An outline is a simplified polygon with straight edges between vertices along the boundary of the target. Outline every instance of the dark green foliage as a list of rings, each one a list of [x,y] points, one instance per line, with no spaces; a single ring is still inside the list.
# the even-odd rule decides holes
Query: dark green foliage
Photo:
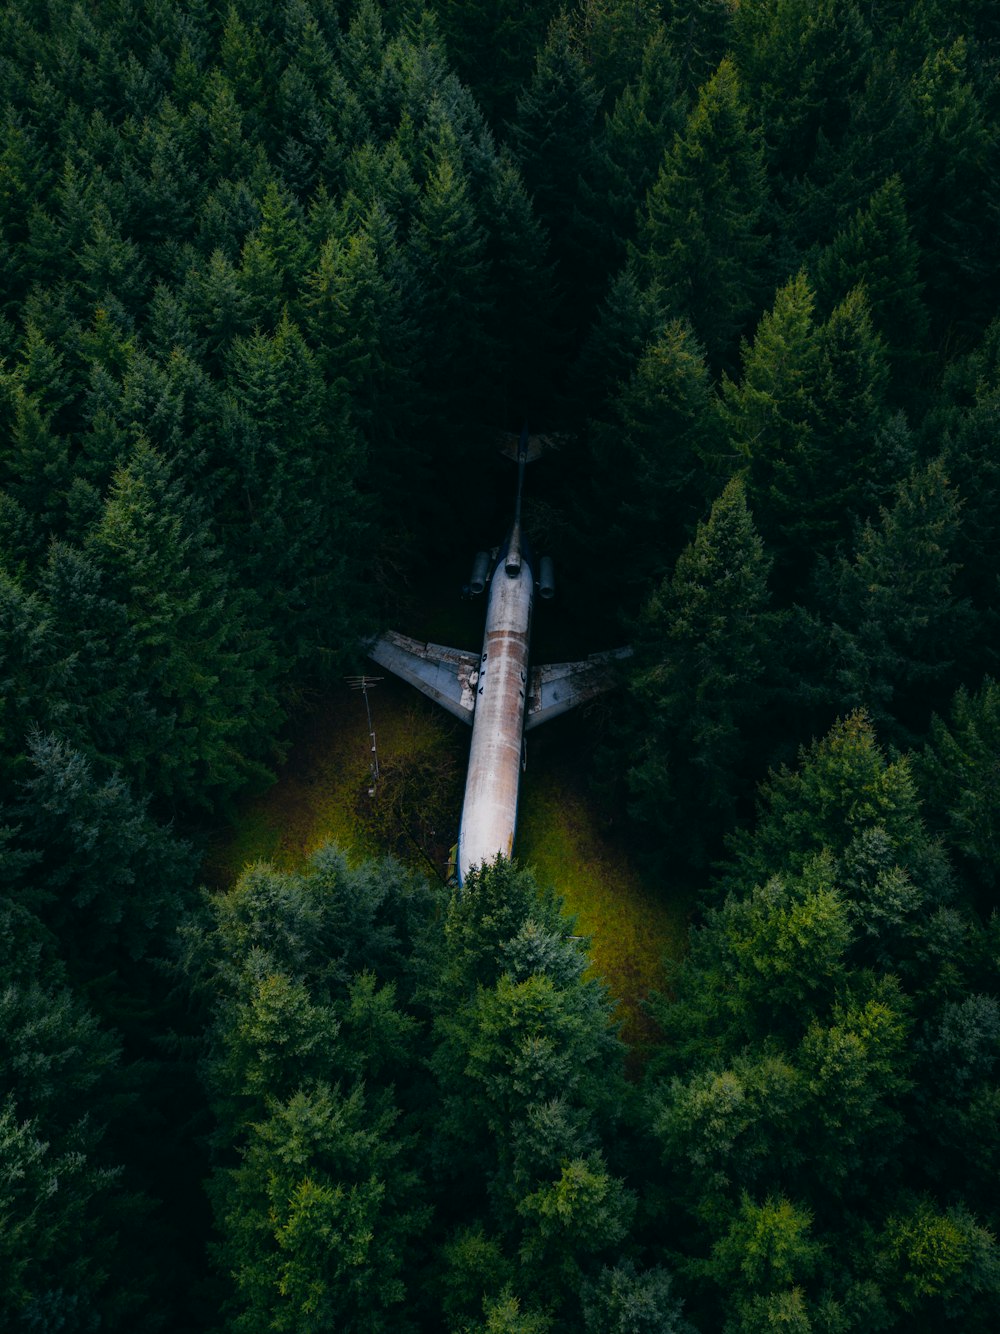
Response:
[[[647,345],[631,377],[619,387],[605,418],[592,421],[579,483],[581,527],[594,512],[605,513],[605,538],[620,555],[625,574],[615,582],[628,604],[669,568],[702,511],[724,447],[723,433],[711,393],[709,377],[700,348],[686,322],[673,319]]]
[[[552,22],[544,47],[540,48],[533,77],[519,96],[511,136],[530,196],[559,264],[558,274],[564,298],[563,318],[572,328],[590,312],[580,306],[584,293],[577,289],[581,279],[586,285],[585,262],[578,249],[575,214],[581,195],[581,182],[589,178],[593,170],[596,121],[601,96],[574,38],[569,19],[563,14]]]
[[[956,601],[951,591],[957,564],[951,559],[959,523],[960,502],[938,460],[901,482],[893,507],[882,510],[879,525],[868,522],[859,534],[853,558],[821,570],[818,578],[820,605],[830,622],[828,656],[832,696],[846,706],[870,707],[876,717],[918,727],[926,726],[926,704],[950,675],[972,628],[968,605]]]
[[[728,484],[690,544],[678,558],[672,577],[664,582],[644,610],[636,635],[637,665],[631,688],[642,730],[636,729],[633,763],[627,774],[634,811],[674,847],[680,842],[688,856],[703,862],[714,833],[731,819],[739,792],[739,774],[745,754],[747,727],[762,707],[763,678],[773,626],[767,612],[769,563],[747,507],[743,483],[737,478]]]
[[[580,181],[579,218],[580,244],[585,245],[592,269],[589,284],[595,286],[618,268],[625,257],[627,243],[634,239],[639,211],[677,132],[683,128],[688,105],[679,88],[680,75],[665,30],[659,25],[651,30],[642,53],[641,65],[605,116],[603,133],[596,138],[592,171]]]
[[[918,368],[927,330],[927,319],[918,272],[919,253],[909,221],[900,178],[894,175],[873,195],[867,209],[859,209],[853,221],[820,253],[813,267],[820,310],[825,315],[856,287],[863,287],[875,329],[885,341],[890,364],[906,384],[910,385]]]
[[[585,958],[551,894],[540,894],[530,875],[502,862],[472,874],[435,920],[441,897],[390,862],[349,869],[341,854],[325,846],[297,876],[255,866],[211,906],[215,927],[206,934],[193,925],[186,936],[188,972],[214,994],[214,1020],[206,1076],[217,1119],[218,1164],[210,1187],[221,1237],[217,1259],[230,1278],[227,1329],[254,1329],[262,1311],[277,1328],[410,1328],[412,1313],[443,1300],[449,1329],[500,1307],[558,1316],[553,1329],[571,1328],[584,1276],[623,1244],[634,1209],[632,1194],[608,1167],[601,1145],[613,1123],[622,1089],[614,1064],[619,1051],[601,986],[582,977]],[[628,1269],[638,1300],[655,1300],[676,1315],[665,1274],[639,1279]],[[426,1276],[414,1265],[417,1246],[432,1248],[436,1267]],[[507,1286],[516,1274],[523,1283],[521,1300]],[[241,1152],[237,1166],[227,1160],[231,1144]]]
[[[139,1199],[131,1195],[106,1142],[108,1121],[120,1119],[126,1105],[118,1065],[121,1046],[68,987],[53,951],[51,937],[33,915],[6,898],[0,901],[3,988],[0,992],[0,1195],[0,1263],[5,1278],[0,1293],[0,1315],[6,1329],[157,1329],[144,1300],[149,1274],[122,1235],[143,1219]]]
[[[831,0],[773,0],[767,3],[735,6],[734,43],[739,69],[764,132],[769,164],[776,173],[790,178],[806,174],[821,136],[827,145],[840,143],[850,120],[850,99],[863,85],[870,60],[871,37],[858,5],[835,3]]]
[[[268,867],[252,867],[214,907],[215,929],[205,937],[196,929],[189,934],[189,969],[216,994],[213,1038],[207,1078],[217,1117],[217,1136],[224,1164],[230,1144],[240,1147],[240,1165],[217,1167],[210,1190],[221,1235],[218,1262],[231,1279],[227,1329],[255,1329],[263,1311],[278,1329],[403,1328],[407,1286],[401,1271],[414,1233],[425,1220],[425,1211],[414,1194],[413,1145],[397,1143],[394,1127],[399,1115],[390,1081],[413,1066],[416,1024],[397,1008],[395,983],[415,929],[432,902],[427,890],[390,863],[350,871],[340,853],[324,847],[302,875],[284,875]]]
[[[892,479],[878,435],[887,418],[884,399],[887,376],[884,345],[873,330],[863,289],[856,287],[821,326],[814,320],[814,295],[804,272],[777,292],[773,308],[761,320],[752,343],[743,345],[741,382],[723,382],[724,416],[735,450],[748,461],[748,491],[761,531],[778,561],[778,580],[784,590],[799,591],[816,556],[832,554],[858,521],[886,497]]]
[[[20,796],[11,806],[11,817],[18,823],[19,843],[33,851],[33,865],[22,894],[60,940],[75,977],[93,976],[123,957],[139,960],[164,933],[165,924],[176,921],[194,870],[192,850],[152,820],[118,773],[100,778],[85,757],[55,737],[35,734],[30,740]]]
[[[712,1328],[765,1328],[778,1310],[806,1325],[864,1310],[884,1328],[932,1327],[943,1291],[953,1294],[956,1307],[996,1287],[997,1243],[978,1219],[935,1193],[948,1152],[927,1116],[968,1117],[994,1059],[994,1008],[986,999],[959,1008],[947,998],[970,956],[945,957],[940,934],[956,922],[940,853],[922,827],[916,794],[906,761],[886,762],[865,719],[854,715],[801,755],[800,769],[774,773],[762,790],[756,826],[734,839],[725,900],[693,935],[691,952],[674,976],[672,995],[655,1003],[666,1037],[648,1078],[666,1191],[685,1208],[691,1232],[682,1242],[702,1296],[696,1304]],[[916,1053],[926,1051],[951,1062],[957,1074],[930,1091]]]
[[[997,126],[1000,26],[985,0],[867,5],[816,0],[585,0],[574,7],[320,0],[105,4],[12,0],[0,16],[0,844],[6,898],[0,914],[0,1323],[15,1330],[282,1329],[625,1334],[625,1330],[983,1331],[996,1324],[1000,1094],[996,903],[997,629],[1000,548]],[[448,580],[475,545],[499,540],[507,502],[489,480],[494,434],[524,422],[563,439],[528,488],[565,568],[568,641],[625,619],[636,652],[632,691],[606,703],[600,776],[624,840],[640,847],[659,887],[701,889],[690,953],[652,1009],[662,1029],[641,1091],[624,1083],[609,1001],[554,899],[506,862],[482,869],[454,894],[430,889],[389,863],[352,868],[327,849],[297,874],[256,867],[188,922],[182,971],[175,941],[203,847],[246,786],[267,782],[286,713],[349,670],[389,606],[437,598],[421,554]],[[217,1278],[199,1273],[211,1226],[202,1177],[215,1209]],[[200,1052],[211,1109],[194,1088]]]
[[[583,1274],[622,1245],[635,1207],[631,1193],[610,1170],[600,1146],[615,1121],[623,1091],[618,1070],[619,1045],[611,1030],[607,1000],[598,982],[582,978],[584,958],[552,894],[540,896],[531,875],[500,860],[471,874],[451,899],[444,923],[443,945],[428,998],[433,1005],[435,1045],[431,1063],[440,1094],[431,1157],[449,1185],[447,1213],[454,1231],[445,1281],[457,1294],[467,1292],[466,1318],[472,1317],[483,1298],[504,1300],[505,1277],[518,1273],[518,1291],[537,1309],[555,1308],[571,1328]],[[494,1247],[495,1258],[484,1273],[480,1245],[475,1278],[470,1272],[469,1223]]]
[[[729,46],[730,26],[737,7],[728,0],[668,0],[661,7],[670,44],[683,73],[685,86],[692,93],[706,83]]]
[[[449,54],[464,82],[470,85],[494,124],[500,125],[511,115],[519,90],[528,81],[537,49],[543,44],[547,27],[560,7],[550,2],[525,7],[516,0],[492,0],[488,3],[471,4],[464,0],[437,0],[435,6],[448,47]]]
[[[139,773],[151,791],[189,801],[203,799],[213,789],[231,790],[244,780],[274,728],[275,699],[268,688],[269,656],[261,642],[251,643],[239,599],[219,565],[206,524],[163,460],[147,444],[139,443],[127,467],[116,474],[99,522],[88,538],[87,549],[111,596],[125,608],[149,701],[164,734],[161,747],[144,755]]]
[[[962,685],[953,699],[948,722],[935,715],[931,721],[928,739],[915,761],[917,777],[931,816],[950,845],[972,864],[977,881],[992,891],[1000,876],[1000,835],[997,775],[1000,764],[1000,687],[988,677],[974,694]]]
[[[688,317],[714,366],[726,364],[761,292],[757,265],[766,243],[762,223],[767,194],[760,146],[750,124],[736,69],[728,58],[699,92],[698,101],[684,129],[666,155],[650,192],[635,247],[645,276],[661,288],[669,310]]]

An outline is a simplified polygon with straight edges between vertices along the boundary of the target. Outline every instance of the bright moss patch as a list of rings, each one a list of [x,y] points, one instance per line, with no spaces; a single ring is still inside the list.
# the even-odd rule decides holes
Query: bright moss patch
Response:
[[[274,785],[265,793],[248,800],[208,859],[207,873],[213,884],[229,884],[252,862],[265,859],[286,870],[297,866],[323,841],[333,840],[355,859],[390,852],[411,863],[444,867],[460,808],[467,730],[401,683],[389,677],[373,688],[370,697],[381,776],[373,797],[368,723],[362,695],[347,688],[331,691],[306,711],[289,743],[288,759]]]
[[[620,1001],[624,1037],[635,1046],[650,1037],[650,1024],[640,1004],[649,991],[664,985],[664,958],[681,956],[687,943],[688,896],[667,885],[660,889],[643,881],[622,839],[602,827],[599,811],[587,796],[582,778],[553,747],[528,768],[522,788],[517,847],[520,858],[534,868],[539,882],[552,884],[576,919],[578,932],[589,938],[593,973],[604,978],[612,994]]]
[[[345,687],[331,692],[309,709],[290,740],[288,760],[271,790],[247,801],[207,862],[206,873],[215,885],[231,884],[246,865],[262,859],[292,870],[323,840],[334,840],[354,859],[389,852],[430,873],[443,875],[449,849],[456,838],[470,732],[399,681],[387,677],[370,692],[381,777],[372,797],[367,719],[362,697]],[[681,954],[685,944],[687,903],[668,887],[649,886],[639,875],[625,844],[603,828],[600,814],[587,795],[572,736],[585,720],[572,720],[529,738],[529,763],[521,794],[516,854],[561,895],[581,934],[590,938],[592,967],[621,1003],[624,1036],[640,1045],[648,1031],[640,1000],[651,989],[663,985],[663,958]]]

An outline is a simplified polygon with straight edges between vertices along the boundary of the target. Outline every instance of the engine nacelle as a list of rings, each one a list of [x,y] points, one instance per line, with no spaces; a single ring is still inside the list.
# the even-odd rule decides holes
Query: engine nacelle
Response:
[[[555,579],[554,564],[551,557],[546,555],[541,558],[539,564],[538,591],[541,598],[550,599],[555,595]]]
[[[474,594],[481,594],[484,590],[489,578],[490,570],[490,553],[485,551],[478,551],[474,559],[469,585],[470,591]]]

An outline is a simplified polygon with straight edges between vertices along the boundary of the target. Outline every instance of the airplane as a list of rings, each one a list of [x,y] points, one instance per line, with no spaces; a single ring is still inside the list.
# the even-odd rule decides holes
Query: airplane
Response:
[[[632,653],[628,647],[594,654],[582,661],[530,667],[530,639],[535,590],[546,600],[555,594],[552,558],[542,557],[536,570],[529,546],[522,533],[521,512],[525,466],[540,454],[545,438],[529,436],[526,427],[505,452],[516,458],[518,470],[514,519],[503,546],[494,553],[479,551],[475,557],[469,589],[479,595],[489,585],[485,630],[480,654],[419,641],[390,630],[368,646],[369,656],[473,727],[457,847],[456,865],[458,884],[462,884],[473,867],[513,853],[520,781],[526,758],[525,733],[615,685],[614,664]]]

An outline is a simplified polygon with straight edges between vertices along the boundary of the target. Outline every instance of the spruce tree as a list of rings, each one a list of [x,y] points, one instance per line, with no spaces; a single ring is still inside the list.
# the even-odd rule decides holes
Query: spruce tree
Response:
[[[576,226],[574,215],[580,199],[581,181],[591,175],[594,158],[594,141],[600,96],[574,38],[569,18],[562,14],[552,22],[545,43],[538,52],[534,74],[518,99],[511,137],[526,184],[541,224],[549,236],[561,286],[566,297],[568,318],[576,324],[585,317],[577,290],[577,277],[583,275],[578,253],[573,250]]]
[[[828,642],[819,648],[828,665],[829,687],[836,706],[870,708],[877,718],[902,729],[897,735],[907,736],[907,728],[924,728],[935,693],[951,685],[956,660],[971,629],[968,605],[955,599],[952,588],[956,567],[952,554],[959,525],[960,501],[949,481],[940,459],[901,482],[893,506],[882,509],[878,524],[868,522],[859,534],[853,559],[844,558],[820,572],[820,605],[829,621]]]
[[[887,376],[884,346],[873,331],[863,290],[855,288],[822,326],[815,322],[813,293],[804,272],[776,293],[774,308],[760,322],[752,344],[743,345],[743,376],[738,386],[727,379],[723,385],[724,415],[734,447],[748,459],[749,492],[763,533],[778,562],[778,584],[784,594],[801,591],[816,556],[832,556],[857,523],[885,498],[891,479],[887,477],[887,462],[876,450],[879,428],[887,421],[884,400]]]
[[[734,343],[760,298],[756,266],[766,244],[762,224],[767,192],[760,146],[751,125],[734,64],[726,58],[701,90],[683,132],[668,151],[648,195],[646,210],[635,246],[645,277],[659,285],[670,310],[689,319],[715,367],[726,364],[732,355]]]
[[[750,731],[763,704],[764,670],[770,652],[767,577],[770,563],[747,508],[743,482],[734,477],[716,501],[707,522],[699,525],[693,542],[681,553],[671,578],[664,581],[643,612],[636,644],[637,665],[631,689],[642,724],[628,777],[633,812],[664,836],[670,849],[701,863],[711,850],[713,840],[733,816],[744,784]]]
[[[667,0],[662,6],[666,28],[673,53],[680,66],[685,88],[693,96],[711,76],[728,49],[734,10],[726,0]]]
[[[147,443],[138,443],[128,464],[116,473],[99,523],[87,538],[86,552],[97,567],[110,595],[126,609],[150,703],[167,732],[162,749],[145,757],[139,774],[147,790],[183,803],[207,803],[209,792],[232,792],[263,769],[257,761],[269,743],[279,715],[273,692],[274,658],[259,629],[250,634],[245,601],[225,575],[205,520],[167,464]]]
[[[619,389],[602,418],[591,423],[586,440],[586,452],[577,484],[580,527],[585,531],[589,516],[602,511],[606,517],[605,538],[617,554],[615,580],[628,602],[662,579],[691,533],[715,484],[725,444],[702,351],[685,321],[672,320],[645,349],[631,377]]]
[[[888,359],[897,380],[911,390],[922,359],[928,325],[918,270],[919,252],[909,220],[901,179],[892,175],[875,193],[866,208],[858,210],[854,218],[817,257],[810,267],[815,284],[819,311],[825,316],[856,287],[863,285],[874,327],[886,342]]]
[[[626,256],[626,244],[635,238],[638,212],[666,154],[687,116],[687,101],[679,88],[679,71],[664,28],[657,25],[647,39],[638,76],[625,87],[604,119],[603,131],[596,138],[593,171],[580,182],[579,218],[580,242],[591,256],[601,257],[590,280],[592,287],[606,281],[607,275],[619,269]]]

